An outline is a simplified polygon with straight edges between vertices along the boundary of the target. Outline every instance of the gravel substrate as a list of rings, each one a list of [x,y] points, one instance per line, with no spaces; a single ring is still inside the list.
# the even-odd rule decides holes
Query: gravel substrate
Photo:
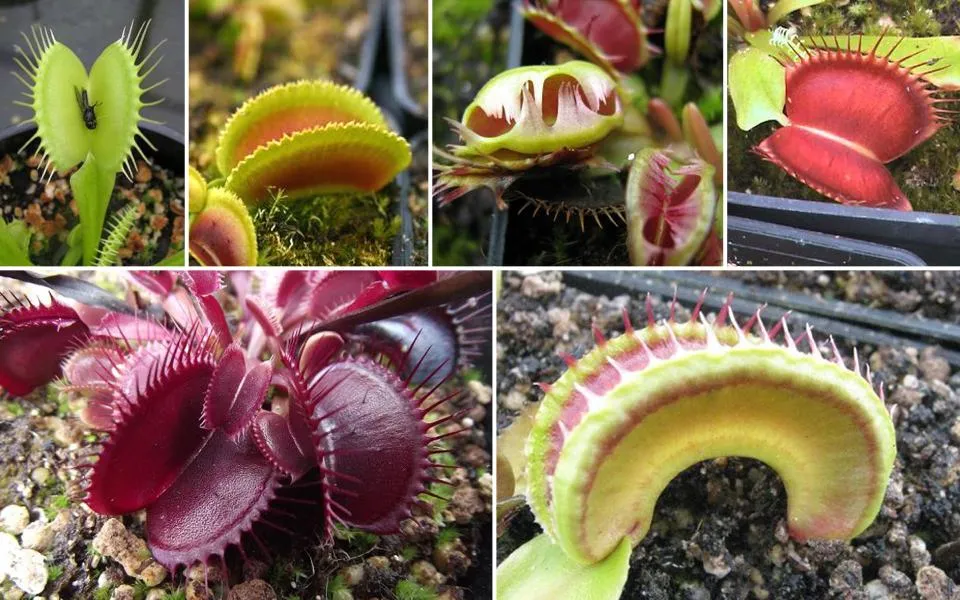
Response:
[[[795,542],[786,536],[786,495],[777,474],[760,462],[738,458],[720,459],[695,465],[673,480],[658,502],[650,535],[632,552],[630,576],[622,598],[681,599],[810,599],[817,598],[923,600],[960,598],[960,445],[960,375],[930,347],[876,348],[861,345],[859,349],[885,384],[887,401],[898,406],[897,429],[898,455],[881,513],[872,526],[853,542]],[[581,356],[594,346],[590,322],[594,321],[608,337],[623,331],[621,308],[627,307],[635,324],[643,321],[643,297],[596,297],[565,286],[559,273],[523,275],[506,273],[498,313],[498,428],[504,428],[527,402],[539,401],[543,394],[533,383],[555,381],[566,368],[558,352]],[[815,273],[743,272],[723,275],[759,285],[776,286],[937,319],[958,321],[960,278],[956,273]],[[526,510],[498,542],[498,562],[516,547],[540,531]],[[665,316],[665,298],[654,298],[657,316]],[[836,340],[847,351],[850,344]]]

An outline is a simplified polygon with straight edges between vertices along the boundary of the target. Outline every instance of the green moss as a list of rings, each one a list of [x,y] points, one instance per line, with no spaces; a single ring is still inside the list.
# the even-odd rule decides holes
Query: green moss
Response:
[[[109,586],[97,588],[94,592],[93,597],[94,600],[110,600],[112,592],[114,586],[110,585]]]
[[[448,44],[456,42],[462,34],[462,27],[463,23],[478,21],[491,11],[493,0],[434,0],[434,38],[441,43]]]
[[[435,592],[424,587],[412,580],[406,579],[398,582],[394,591],[397,600],[434,600],[438,597]]]
[[[71,504],[69,499],[64,493],[51,496],[44,510],[48,520],[53,520],[60,510],[68,508]]]
[[[400,555],[404,562],[408,562],[414,559],[418,554],[418,550],[415,546],[409,545],[402,548]]]
[[[145,582],[141,581],[134,582],[134,600],[145,600],[146,596],[149,592],[151,588]]]
[[[448,527],[441,530],[438,534],[436,540],[436,546],[442,546],[447,545],[454,542],[461,537],[460,531],[455,527]]]
[[[55,581],[59,579],[63,574],[64,570],[62,566],[58,565],[52,565],[47,568],[48,574],[48,581]]]
[[[185,590],[179,589],[174,591],[167,594],[164,600],[186,600],[186,595]]]
[[[348,543],[350,547],[358,553],[365,553],[374,547],[378,543],[380,538],[376,535],[357,529],[347,528],[337,524],[334,529],[334,537]]]
[[[465,235],[454,226],[438,223],[434,227],[433,233],[434,241],[434,266],[461,266],[473,264],[481,252],[481,246],[479,240]]]
[[[338,594],[349,590],[342,575],[337,575],[327,583],[327,597],[332,597]]]
[[[460,374],[464,382],[477,381],[483,381],[484,377],[482,372],[478,368],[472,367],[465,370]]]
[[[9,413],[15,417],[19,417],[24,415],[25,411],[24,407],[20,404],[14,401],[6,402],[6,407]]]
[[[273,589],[278,590],[299,590],[305,587],[311,577],[311,571],[309,566],[307,566],[300,560],[281,557],[272,564],[268,573],[266,579]],[[298,598],[301,596],[294,594]]]
[[[260,265],[312,266],[360,266],[383,265],[391,262],[393,240],[400,228],[400,218],[394,213],[393,188],[389,187],[377,194],[365,195],[340,195],[293,201],[287,200],[281,196],[252,210],[258,240]]]

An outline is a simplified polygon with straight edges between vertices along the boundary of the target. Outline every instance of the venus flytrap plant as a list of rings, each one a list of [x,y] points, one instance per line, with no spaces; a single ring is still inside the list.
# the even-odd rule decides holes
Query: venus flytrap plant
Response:
[[[796,338],[784,319],[767,329],[758,310],[742,327],[733,314],[730,297],[711,323],[696,306],[689,321],[677,322],[675,300],[667,320],[656,323],[648,296],[646,327],[635,331],[625,313],[624,334],[607,341],[595,327],[597,347],[580,359],[566,358],[569,368],[554,384],[540,386],[546,391],[526,445],[527,499],[544,533],[515,551],[498,567],[497,596],[501,600],[551,598],[560,590],[577,589],[580,597],[618,599],[626,579],[631,545],[639,544],[649,531],[657,498],[676,475],[698,462],[724,456],[744,456],[763,461],[779,474],[786,488],[788,533],[796,540],[850,540],[864,531],[878,515],[896,454],[894,427],[881,390],[877,392],[868,366],[862,366],[855,351],[849,367],[831,339],[824,347],[808,328]]]
[[[632,263],[636,265],[679,266],[690,264],[705,245],[715,223],[715,211],[722,210],[717,201],[717,193],[713,181],[713,167],[699,159],[677,160],[661,150],[647,149],[638,154],[631,169],[626,191],[626,206],[628,222],[628,247]]]
[[[500,74],[486,84],[465,111],[461,122],[450,124],[465,143],[460,146],[453,146],[446,152],[435,148],[435,154],[445,161],[434,166],[438,173],[435,193],[442,205],[451,202],[472,190],[485,187],[495,191],[499,208],[506,208],[502,193],[523,173],[537,167],[559,165],[575,168],[604,165],[596,156],[597,145],[623,123],[623,109],[616,82],[599,67],[583,61],[573,61],[559,66],[520,67]]]
[[[141,115],[141,110],[162,101],[144,102],[141,97],[162,84],[165,80],[148,86],[144,83],[163,57],[151,62],[162,41],[140,58],[149,25],[147,21],[134,33],[133,24],[101,53],[88,74],[82,63],[68,47],[56,40],[51,29],[34,28],[32,38],[22,34],[28,49],[17,47],[18,56],[15,60],[24,73],[13,73],[29,89],[25,94],[29,101],[17,103],[35,111],[31,121],[37,125],[37,132],[23,147],[39,139],[43,166],[41,180],[57,171],[65,171],[84,163],[70,178],[70,184],[79,212],[83,264],[91,265],[95,262],[108,206],[118,173],[123,172],[131,181],[136,170],[136,154],[147,160],[139,143],[154,148],[139,128],[140,121],[155,122]]]
[[[738,126],[745,130],[771,119],[784,125],[757,146],[756,153],[825,196],[843,204],[912,210],[911,203],[884,165],[899,158],[934,135],[949,122],[952,112],[941,105],[959,100],[954,96],[941,94],[934,78],[960,70],[960,46],[948,38],[932,38],[929,44],[911,44],[912,52],[901,49],[908,40],[861,36],[832,39],[805,39],[780,30],[771,38],[777,44],[772,51],[756,45],[735,55],[730,64],[730,92],[736,108]],[[945,45],[954,46],[951,57],[930,54],[930,48],[949,49]],[[950,75],[936,81],[950,88]]]
[[[147,544],[154,558],[171,570],[199,563],[220,565],[228,582],[230,556],[257,553],[269,559],[266,543],[270,535],[318,532],[330,539],[335,523],[380,534],[394,533],[436,482],[449,483],[440,475],[448,466],[437,460],[449,450],[441,441],[462,432],[460,412],[438,417],[438,410],[460,394],[438,391],[447,380],[483,351],[489,329],[489,275],[361,271],[293,271],[280,274],[234,272],[230,275],[243,291],[228,295],[222,273],[151,271],[131,275],[145,298],[155,302],[157,319],[52,299],[44,305],[0,292],[6,306],[0,315],[0,384],[8,394],[23,396],[59,377],[59,391],[85,403],[82,420],[105,435],[92,450],[93,460],[78,465],[88,506],[97,513],[114,516],[145,509]]]
[[[695,104],[690,103],[684,107],[679,120],[665,101],[655,97],[648,104],[649,119],[663,130],[667,144],[664,150],[649,148],[638,153],[632,164],[626,188],[626,212],[628,223],[628,249],[634,265],[719,265],[722,259],[724,230],[722,220],[723,159],[712,131]]]
[[[257,242],[252,219],[247,208],[275,201],[294,201],[326,194],[371,193],[382,189],[410,164],[412,157],[408,142],[390,130],[381,110],[360,92],[348,87],[324,81],[302,81],[272,88],[241,106],[225,124],[218,142],[215,161],[223,180],[208,183],[194,168],[190,171],[191,191],[198,194],[198,205],[191,204],[190,238],[192,255],[204,264],[231,265],[253,265],[257,259]]]

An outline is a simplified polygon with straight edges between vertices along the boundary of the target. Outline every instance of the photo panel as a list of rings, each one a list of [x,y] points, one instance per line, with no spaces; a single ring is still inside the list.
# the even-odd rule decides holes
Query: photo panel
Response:
[[[121,598],[492,598],[492,277],[489,271],[274,270],[74,271],[53,275],[7,270],[0,279],[0,536],[4,597]]]
[[[957,179],[960,138],[954,119],[960,76],[960,26],[954,16],[934,2],[884,3],[838,2],[783,2],[764,13],[755,2],[730,3],[728,139],[730,264],[741,266],[874,266],[891,268],[960,265],[960,186]]]
[[[674,266],[720,266],[723,255],[723,41],[722,2],[639,2],[629,1],[562,2],[551,0],[513,2],[434,0],[433,120],[434,265]]]
[[[958,486],[960,406],[957,402],[960,275],[954,271],[741,271],[721,272],[505,271],[497,307],[497,600],[553,598],[797,598],[912,596],[929,598],[951,593],[960,574],[952,557],[960,530]]]
[[[36,0],[0,3],[0,59],[4,65],[0,93],[0,265],[53,267],[180,266],[185,265],[184,114],[184,5],[182,0],[158,0],[149,2]]]
[[[428,264],[427,143],[427,106],[428,0],[349,0],[343,1],[239,2],[190,2],[190,231],[192,263],[209,266],[420,266]]]

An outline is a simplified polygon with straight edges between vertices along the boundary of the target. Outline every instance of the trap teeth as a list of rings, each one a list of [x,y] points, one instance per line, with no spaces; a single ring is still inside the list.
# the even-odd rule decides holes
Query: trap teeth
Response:
[[[338,123],[299,132],[261,147],[234,168],[227,179],[226,186],[251,205],[270,199],[271,190],[284,190],[288,198],[298,198],[327,193],[357,192],[375,192],[389,183],[397,174],[408,166],[412,158],[407,141],[380,126],[364,123]]]
[[[218,168],[227,178],[227,185],[248,203],[255,204],[268,198],[271,190],[284,190],[286,197],[295,198],[325,193],[378,191],[411,163],[410,147],[404,139],[391,132],[380,110],[371,100],[355,89],[325,81],[303,81],[274,88],[246,103],[229,120],[220,137],[216,155]]]

